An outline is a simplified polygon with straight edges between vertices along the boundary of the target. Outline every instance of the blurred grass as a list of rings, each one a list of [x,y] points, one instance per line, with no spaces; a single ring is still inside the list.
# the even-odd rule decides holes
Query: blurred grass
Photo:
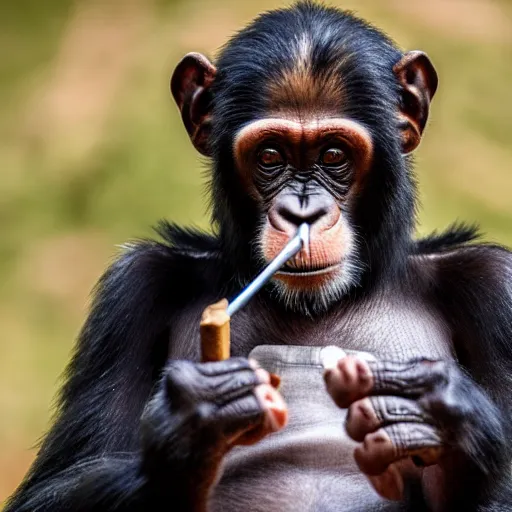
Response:
[[[78,329],[86,313],[87,294],[121,242],[131,237],[151,235],[151,226],[162,217],[207,228],[204,189],[204,166],[194,153],[168,94],[168,80],[174,64],[186,51],[197,50],[211,55],[232,33],[262,10],[280,5],[278,1],[262,0],[258,2],[131,0],[121,2],[20,0],[0,3],[0,47],[7,49],[0,63],[0,220],[2,228],[0,243],[0,411],[0,502],[10,494],[25,472],[36,450],[29,450],[49,425],[49,408]],[[427,50],[440,74],[440,88],[433,105],[430,125],[417,157],[421,205],[419,232],[442,228],[455,219],[478,221],[491,240],[512,245],[512,144],[512,36],[511,5],[508,1],[462,0],[423,2],[419,0],[349,0],[333,4],[354,9],[388,31],[405,48]]]

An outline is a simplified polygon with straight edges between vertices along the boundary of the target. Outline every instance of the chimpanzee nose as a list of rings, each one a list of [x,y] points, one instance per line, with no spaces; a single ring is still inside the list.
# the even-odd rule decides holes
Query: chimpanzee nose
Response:
[[[279,216],[286,221],[298,227],[303,223],[314,224],[329,212],[330,204],[324,196],[318,195],[310,196],[305,198],[301,198],[295,195],[286,195],[278,199],[276,211]]]

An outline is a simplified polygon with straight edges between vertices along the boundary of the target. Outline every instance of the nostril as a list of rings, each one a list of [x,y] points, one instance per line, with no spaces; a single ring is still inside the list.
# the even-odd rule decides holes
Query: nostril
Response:
[[[327,209],[325,207],[309,208],[305,208],[298,210],[292,210],[288,207],[283,205],[278,208],[277,212],[282,218],[291,223],[298,226],[305,222],[311,225],[315,223],[322,217],[328,213]]]
[[[295,225],[299,225],[300,221],[300,217],[295,213],[289,210],[288,208],[284,207],[279,207],[277,211],[278,215],[284,219],[285,220]]]
[[[328,212],[327,208],[321,207],[315,210],[311,212],[310,212],[308,216],[305,216],[304,221],[310,224],[311,225],[317,222],[321,217],[325,216]]]

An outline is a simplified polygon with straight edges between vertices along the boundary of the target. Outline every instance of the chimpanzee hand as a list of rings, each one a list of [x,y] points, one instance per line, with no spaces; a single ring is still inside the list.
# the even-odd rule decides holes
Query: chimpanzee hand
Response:
[[[286,407],[280,395],[270,384],[270,375],[253,361],[242,358],[233,358],[225,361],[204,363],[176,360],[168,363],[158,391],[146,407],[142,420],[142,434],[144,455],[143,469],[153,482],[165,480],[166,489],[173,483],[178,493],[187,494],[192,502],[186,505],[192,510],[203,510],[198,503],[206,500],[209,489],[215,481],[222,458],[233,445],[254,443],[269,433],[283,427],[286,421]]]
[[[441,464],[452,456],[460,457],[490,479],[501,473],[506,474],[506,463],[503,457],[506,452],[502,413],[478,385],[470,379],[455,362],[418,359],[406,362],[376,361],[367,361],[351,355],[340,359],[334,367],[327,369],[324,375],[327,389],[338,406],[342,408],[349,408],[346,421],[347,432],[352,439],[362,443],[354,452],[355,459],[362,472],[367,475],[375,488],[380,494],[389,499],[402,499],[404,490],[403,479],[394,463],[410,456],[417,465]]]

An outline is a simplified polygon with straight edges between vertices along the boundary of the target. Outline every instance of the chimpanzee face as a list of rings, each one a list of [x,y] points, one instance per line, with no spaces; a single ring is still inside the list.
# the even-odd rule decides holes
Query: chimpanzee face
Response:
[[[261,228],[259,235],[259,249],[266,263],[272,260],[295,233],[299,225],[305,222],[310,225],[309,245],[305,247],[276,274],[275,278],[279,288],[291,302],[305,293],[321,295],[328,302],[346,291],[358,278],[358,256],[356,235],[350,220],[351,203],[357,198],[357,191],[371,162],[372,152],[372,139],[364,127],[348,119],[316,116],[308,118],[275,117],[251,123],[239,131],[235,139],[234,150],[238,170],[248,193],[260,204]]]
[[[375,61],[375,40],[358,54],[354,49],[359,42],[343,43],[343,36],[331,31],[332,41],[319,34],[305,31],[303,35],[291,38],[286,61],[276,64],[274,52],[269,51],[267,59],[252,48],[249,34],[244,44],[240,44],[232,55],[220,59],[220,72],[201,54],[188,54],[178,66],[171,81],[171,88],[193,143],[201,153],[211,156],[212,116],[216,116],[217,141],[229,133],[222,152],[230,152],[230,163],[216,166],[238,182],[242,196],[255,205],[257,250],[262,263],[268,263],[279,253],[304,221],[310,225],[309,243],[274,276],[274,283],[288,305],[298,305],[307,297],[307,303],[323,307],[340,298],[359,282],[370,258],[362,256],[363,251],[372,245],[368,232],[379,229],[379,212],[368,216],[364,210],[372,207],[367,188],[380,195],[376,209],[386,207],[386,194],[395,193],[368,186],[370,176],[380,173],[381,184],[385,168],[376,161],[376,138],[380,132],[379,115],[392,127],[391,132],[394,164],[387,163],[388,169],[401,164],[403,156],[417,147],[427,118],[429,104],[437,86],[437,75],[427,56],[421,52],[412,52],[402,55],[380,36],[376,36],[389,65]],[[223,106],[215,108],[216,95],[223,98]],[[373,56],[373,63],[366,62],[367,55]],[[251,75],[258,84],[251,87]],[[380,102],[379,92],[388,99]]]

